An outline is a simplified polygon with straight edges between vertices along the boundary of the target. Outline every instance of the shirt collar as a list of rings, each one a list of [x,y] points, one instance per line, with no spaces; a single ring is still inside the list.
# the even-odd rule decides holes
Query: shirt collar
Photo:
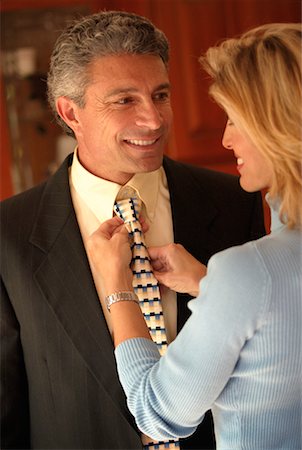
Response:
[[[157,202],[159,186],[160,176],[160,170],[162,169],[157,169],[156,171],[144,173],[138,173],[133,176],[125,186],[129,186],[135,190],[145,206],[148,218],[152,221],[154,220],[156,206]]]
[[[71,168],[71,181],[77,193],[101,222],[113,217],[113,208],[115,200],[120,190],[124,187],[118,184],[101,178],[94,175],[85,169],[81,164],[78,158],[76,148]],[[141,173],[136,174],[126,183],[125,187],[128,186],[135,190],[145,206],[147,215],[150,221],[154,219],[158,195],[160,179],[160,172],[164,169],[160,168],[153,172]]]

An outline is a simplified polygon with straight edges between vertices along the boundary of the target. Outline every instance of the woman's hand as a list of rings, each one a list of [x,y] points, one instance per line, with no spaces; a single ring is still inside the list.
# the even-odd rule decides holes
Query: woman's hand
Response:
[[[87,252],[95,272],[101,279],[102,284],[105,289],[105,295],[120,291],[132,291],[132,280],[133,276],[130,268],[131,256],[132,256],[129,241],[129,234],[122,220],[117,216],[108,220],[101,225],[96,232],[91,235],[87,243]]]
[[[199,283],[202,277],[206,276],[206,267],[196,259],[180,244],[170,244],[162,247],[151,247],[148,249],[154,273],[154,274],[160,283],[165,285],[176,292],[184,293],[188,293],[193,296],[197,296],[199,292]]]

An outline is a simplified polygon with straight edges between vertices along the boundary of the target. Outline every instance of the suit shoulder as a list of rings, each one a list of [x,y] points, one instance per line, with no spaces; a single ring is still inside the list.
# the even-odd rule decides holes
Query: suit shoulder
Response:
[[[12,196],[0,202],[0,207],[1,211],[12,210],[28,205],[32,209],[34,209],[35,204],[41,197],[44,191],[47,182],[44,182],[27,190]]]
[[[68,177],[68,168],[72,161],[72,153],[65,160],[56,172],[46,180],[39,184],[29,189],[4,200],[0,204],[1,214],[3,210],[12,212],[16,210],[22,209],[23,214],[27,213],[32,214],[39,205],[42,198],[48,192],[49,197],[53,193],[60,192],[69,186]]]
[[[4,200],[0,204],[0,217],[1,225],[0,229],[1,233],[1,241],[5,237],[14,236],[20,232],[25,235],[29,233],[35,221],[38,211],[41,199],[45,190],[46,183],[44,183]]]

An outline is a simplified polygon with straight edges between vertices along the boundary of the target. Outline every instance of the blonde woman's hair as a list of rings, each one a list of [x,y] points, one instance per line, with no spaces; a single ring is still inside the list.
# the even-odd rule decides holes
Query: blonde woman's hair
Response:
[[[269,191],[271,199],[280,199],[280,218],[290,228],[302,226],[302,176],[301,172],[302,150],[301,134],[302,104],[302,66],[301,45],[302,23],[277,23],[264,25],[250,30],[238,38],[225,40],[220,45],[210,48],[200,61],[213,80],[210,90],[210,94],[262,153],[273,170],[273,181]]]

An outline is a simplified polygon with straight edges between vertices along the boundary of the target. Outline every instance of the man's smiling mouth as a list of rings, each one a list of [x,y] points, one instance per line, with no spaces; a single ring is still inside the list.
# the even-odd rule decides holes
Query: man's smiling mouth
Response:
[[[140,146],[147,146],[152,145],[159,139],[157,138],[158,139],[148,140],[139,140],[133,139],[125,140],[125,142],[133,145]]]

